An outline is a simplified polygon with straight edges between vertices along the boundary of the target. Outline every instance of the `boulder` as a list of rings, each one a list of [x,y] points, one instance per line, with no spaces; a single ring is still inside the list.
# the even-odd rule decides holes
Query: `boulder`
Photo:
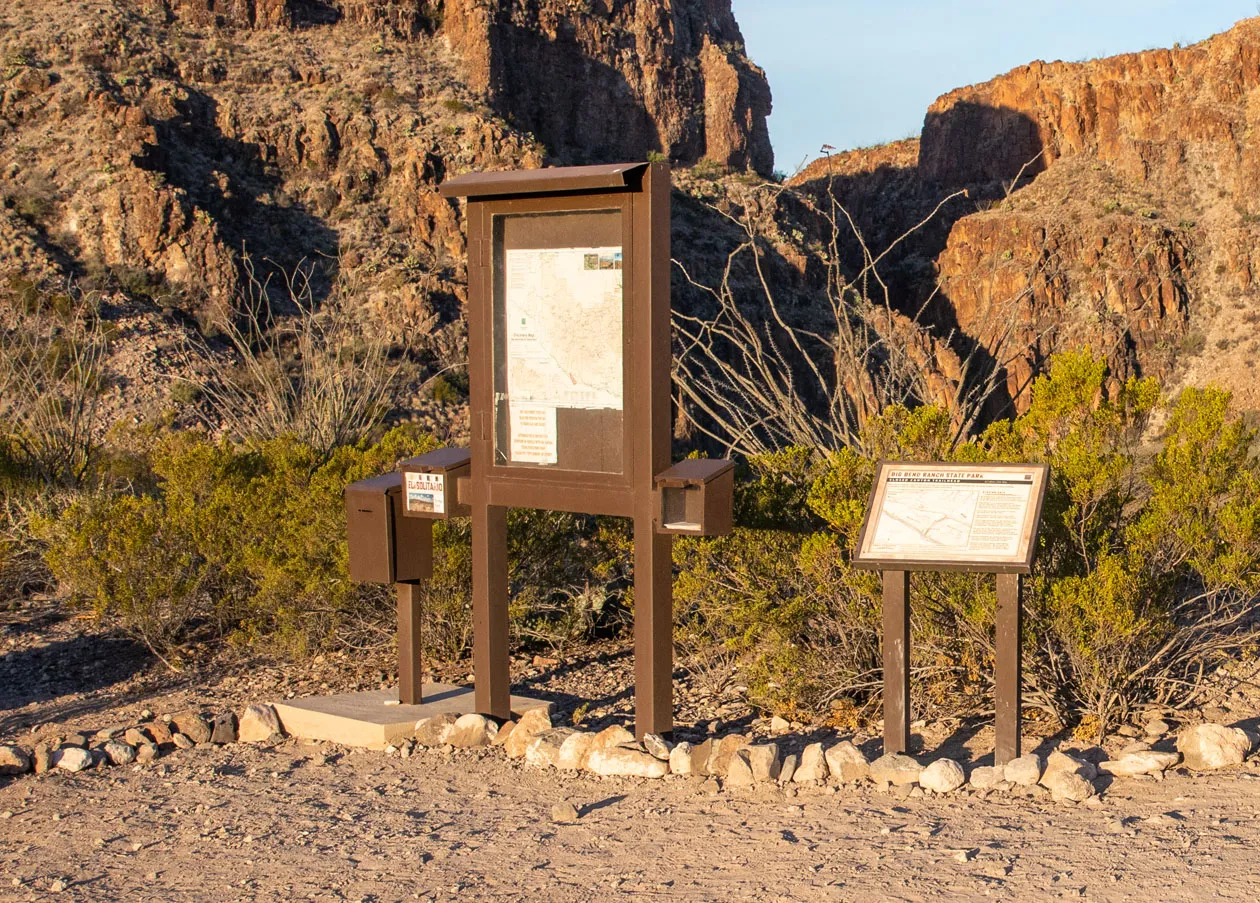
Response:
[[[729,789],[752,787],[755,783],[755,779],[748,755],[748,748],[744,747],[737,751],[731,758],[729,764],[725,782],[725,786]]]
[[[778,715],[774,715],[771,719],[770,726],[771,733],[775,735],[787,734],[791,729],[790,723],[785,719]]]
[[[0,775],[18,775],[27,773],[32,767],[31,757],[22,749],[16,746],[6,745],[0,747]]]
[[[1217,724],[1207,723],[1184,728],[1177,737],[1177,749],[1183,757],[1187,768],[1197,771],[1207,771],[1242,764],[1251,749],[1251,739],[1243,729]]]
[[[135,761],[137,756],[135,749],[126,743],[118,740],[107,740],[102,747],[110,763],[116,766],[128,765]]]
[[[213,720],[210,742],[220,745],[235,743],[238,739],[238,724],[236,714],[230,711],[217,715]],[[128,732],[129,737],[131,732]]]
[[[661,778],[670,771],[668,764],[647,753],[623,747],[595,748],[588,757],[587,770],[600,776],[627,776],[649,778]]]
[[[492,728],[496,724],[492,721],[479,713],[469,713],[460,716],[452,722],[449,729],[445,731],[442,742],[458,748],[476,748],[485,746],[490,744],[492,737]]]
[[[747,738],[740,734],[731,734],[723,737],[714,745],[712,754],[707,765],[707,773],[721,777],[727,773],[731,759],[737,751],[747,745]]]
[[[1040,785],[1050,791],[1052,799],[1060,801],[1082,802],[1096,794],[1092,782],[1097,773],[1096,768],[1088,762],[1056,750],[1047,759],[1046,768],[1039,781]]]
[[[238,722],[238,738],[240,742],[260,742],[268,740],[274,736],[283,734],[282,727],[275,709],[271,705],[263,704],[248,705],[240,716]]]
[[[999,783],[1004,780],[1003,770],[993,766],[981,766],[972,770],[969,779],[970,785],[976,789],[991,789]]]
[[[868,777],[870,772],[870,766],[862,752],[851,741],[843,741],[826,749],[825,757],[830,774],[843,783],[855,783]]]
[[[177,731],[187,736],[194,744],[211,742],[212,728],[210,723],[201,713],[189,711],[181,713],[173,717],[172,722]]]
[[[576,771],[584,769],[591,751],[594,747],[596,733],[575,731],[566,738],[562,744],[556,759],[555,765],[558,769]]]
[[[173,744],[173,733],[167,723],[159,720],[150,723],[146,725],[146,729],[153,741],[159,745],[169,745]]]
[[[576,823],[579,818],[579,813],[575,806],[571,803],[567,802],[553,805],[551,811],[551,819],[553,823],[562,824],[569,824]]]
[[[703,776],[709,775],[708,762],[712,756],[715,743],[712,738],[707,738],[700,743],[693,745],[691,753],[692,763],[690,773]]]
[[[144,731],[139,728],[133,727],[124,732],[124,742],[134,747],[139,747],[142,743],[150,742],[150,738]]]
[[[670,753],[672,749],[672,745],[658,734],[650,733],[644,736],[643,741],[643,745],[646,751],[655,757],[664,761],[668,761],[670,757]]]
[[[870,763],[870,778],[877,783],[887,783],[897,786],[908,786],[918,782],[922,768],[916,760],[904,754],[896,753],[882,755]]]
[[[544,731],[550,730],[552,726],[549,711],[545,708],[536,708],[525,712],[517,723],[504,745],[505,751],[509,758],[520,758],[524,757],[533,738]]]
[[[1037,755],[1029,753],[1009,761],[1004,767],[1003,772],[1005,781],[1020,786],[1035,786],[1040,779],[1042,772],[1042,764],[1040,759]]]
[[[806,746],[801,754],[799,763],[794,772],[793,781],[801,783],[825,780],[830,772],[824,756],[823,748],[821,743],[813,743]]]
[[[798,756],[795,754],[790,754],[784,757],[780,770],[779,783],[784,784],[792,782],[798,763]]]
[[[516,726],[516,722],[508,721],[499,727],[498,731],[491,740],[491,747],[500,747],[506,744]]]
[[[1178,753],[1145,750],[1128,753],[1115,760],[1104,761],[1098,767],[1100,772],[1119,777],[1131,777],[1140,775],[1161,773],[1179,762],[1181,757]]]
[[[778,780],[781,768],[780,756],[778,746],[773,743],[762,743],[747,745],[740,751],[744,760],[749,764],[753,778],[756,782],[766,782]]]
[[[195,745],[187,735],[177,732],[172,735],[173,745],[178,749],[184,750],[193,748]]]
[[[60,748],[53,756],[53,763],[55,767],[71,772],[80,772],[90,767],[93,763],[93,755],[87,750],[76,746]]]
[[[671,774],[688,775],[693,774],[692,744],[684,741],[676,744],[671,751],[669,761]]]
[[[1091,781],[1097,777],[1098,771],[1093,762],[1081,755],[1075,755],[1056,750],[1047,758],[1046,771],[1069,771],[1079,774],[1087,780]]]
[[[1170,725],[1162,719],[1154,719],[1147,722],[1144,726],[1145,735],[1149,738],[1159,738],[1169,733],[1171,729]]]
[[[596,734],[592,749],[607,749],[622,746],[633,746],[636,742],[634,735],[627,729],[620,725],[612,725]]]
[[[526,749],[525,757],[526,763],[536,767],[556,767],[559,754],[564,742],[577,731],[571,728],[554,728],[534,734]]]
[[[950,793],[962,787],[966,781],[966,776],[961,766],[954,760],[947,758],[941,758],[933,762],[921,771],[918,782],[923,789],[943,794]]]

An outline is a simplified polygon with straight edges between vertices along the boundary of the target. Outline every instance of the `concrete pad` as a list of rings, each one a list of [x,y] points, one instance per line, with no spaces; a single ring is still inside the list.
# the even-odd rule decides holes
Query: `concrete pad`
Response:
[[[433,683],[425,685],[422,692],[423,704],[403,705],[398,703],[397,691],[392,689],[287,700],[273,704],[285,732],[295,738],[330,741],[349,746],[381,749],[413,736],[416,722],[422,718],[444,713],[465,714],[475,712],[473,688]],[[535,708],[545,708],[550,712],[553,704],[544,700],[512,695],[511,708],[514,716]]]

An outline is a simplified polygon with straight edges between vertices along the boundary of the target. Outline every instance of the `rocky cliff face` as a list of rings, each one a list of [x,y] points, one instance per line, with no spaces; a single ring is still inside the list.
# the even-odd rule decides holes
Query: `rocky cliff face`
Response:
[[[742,37],[728,0],[599,0],[587,4],[542,0],[497,0],[488,4],[464,0],[447,0],[441,32],[465,61],[470,85],[490,98],[493,105],[566,158],[609,160],[639,158],[650,150],[687,164],[706,159],[737,169],[769,174],[774,162],[765,121],[771,110],[770,90],[763,73],[745,57]]]
[[[774,165],[766,122],[771,109],[770,89],[763,73],[745,56],[742,36],[727,0],[598,0],[580,4],[561,0],[349,0],[314,3],[301,0],[151,0],[171,17],[203,27],[270,28],[342,22],[382,29],[409,41],[434,34],[461,56],[463,81],[509,122],[536,135],[558,159],[589,162],[639,159],[654,151],[686,165],[706,158],[727,167],[769,175]]]
[[[954,191],[966,188],[970,197],[955,199],[887,268],[906,310],[936,293],[930,308],[938,326],[961,349],[978,348],[1006,372],[1007,392],[1019,407],[1029,380],[1056,349],[1086,344],[1107,355],[1118,377],[1133,372],[1196,380],[1221,379],[1239,389],[1244,403],[1260,407],[1260,394],[1250,388],[1248,361],[1259,348],[1252,325],[1260,315],[1254,249],[1260,239],[1260,144],[1260,18],[1190,48],[1152,51],[1081,63],[1032,63],[989,82],[953,91],[930,106],[915,158],[908,143],[816,162],[796,180],[814,192],[833,191],[881,241],[889,241]]]
[[[196,316],[204,329],[262,291],[285,307],[284,275],[299,272],[317,301],[344,287],[376,330],[435,370],[463,357],[464,239],[461,206],[438,196],[437,187],[448,175],[466,171],[643,158],[655,150],[684,165],[707,159],[731,168],[768,171],[772,164],[765,120],[771,99],[763,75],[746,58],[728,0],[597,0],[583,4],[546,0],[15,0],[0,8],[0,277],[72,279],[130,297],[130,309],[152,312],[144,335],[173,336]],[[119,378],[123,396],[160,377],[135,372]]]

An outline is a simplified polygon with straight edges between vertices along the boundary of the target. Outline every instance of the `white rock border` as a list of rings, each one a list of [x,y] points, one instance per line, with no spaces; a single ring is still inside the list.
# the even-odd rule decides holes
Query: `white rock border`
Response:
[[[1149,743],[1136,741],[1114,758],[1095,765],[1069,751],[1054,750],[1046,760],[1028,753],[1002,767],[976,766],[968,774],[958,762],[941,756],[925,764],[905,754],[884,755],[870,762],[850,739],[806,744],[801,751],[783,757],[782,744],[792,739],[778,726],[773,739],[753,739],[737,733],[709,736],[704,741],[672,743],[654,734],[640,742],[621,724],[596,732],[553,725],[546,707],[533,709],[504,724],[475,713],[440,715],[418,721],[413,737],[386,748],[385,754],[405,757],[422,748],[467,749],[487,756],[501,749],[504,755],[531,767],[617,778],[657,779],[688,776],[706,780],[706,786],[734,790],[777,785],[792,795],[799,785],[820,786],[833,793],[837,785],[869,784],[904,795],[976,793],[982,798],[995,791],[1015,791],[1073,803],[1086,802],[1098,794],[1097,777],[1161,779],[1166,770],[1180,765],[1196,772],[1236,766],[1260,751],[1260,738],[1239,728],[1209,723],[1184,727],[1177,736],[1178,752],[1152,750]],[[91,735],[78,732],[29,750],[14,744],[0,745],[0,777],[16,777],[27,773],[72,772],[128,765],[142,767],[177,749],[244,743],[278,742],[285,734],[271,705],[253,705],[212,716],[194,710],[155,718],[147,710],[138,724],[104,728]],[[1158,740],[1152,728],[1168,728],[1166,721],[1148,723],[1147,740]]]

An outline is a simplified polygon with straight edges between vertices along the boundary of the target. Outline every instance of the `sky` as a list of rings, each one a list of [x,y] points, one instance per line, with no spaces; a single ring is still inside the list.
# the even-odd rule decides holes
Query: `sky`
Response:
[[[880,2],[876,0],[733,0],[749,56],[766,71],[775,100],[769,126],[778,170],[791,174],[804,161],[815,159],[824,142],[841,150],[874,145],[919,134],[927,107],[939,96],[957,87],[981,82],[1036,59],[1074,61],[1198,41],[1229,28],[1240,19],[1260,14],[1260,0],[1057,0],[1028,4],[1007,0],[953,0],[949,2]]]

